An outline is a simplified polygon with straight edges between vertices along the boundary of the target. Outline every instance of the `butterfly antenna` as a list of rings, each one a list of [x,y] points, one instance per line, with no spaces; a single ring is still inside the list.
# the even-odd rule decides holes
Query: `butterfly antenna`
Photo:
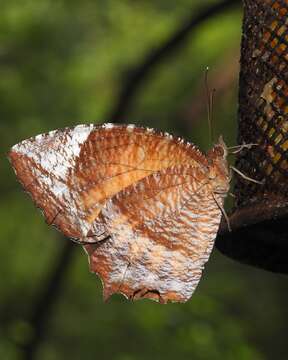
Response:
[[[209,67],[206,67],[205,76],[205,85],[207,104],[207,110],[208,124],[209,130],[210,144],[213,144],[214,137],[213,130],[212,117],[212,113],[214,98],[215,89],[214,88],[211,92],[209,85],[208,79]]]
[[[209,103],[210,109],[210,131],[211,143],[213,143],[214,139],[214,134],[213,117],[213,109],[214,101],[214,97],[216,90],[214,87],[210,92],[210,99]]]

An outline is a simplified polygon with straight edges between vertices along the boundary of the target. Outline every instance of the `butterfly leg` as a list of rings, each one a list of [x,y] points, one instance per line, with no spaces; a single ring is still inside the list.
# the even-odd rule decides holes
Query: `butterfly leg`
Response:
[[[238,174],[243,178],[248,181],[256,183],[262,185],[264,184],[264,179],[263,181],[259,181],[249,177],[233,166],[229,166],[231,167],[229,168]]]
[[[226,221],[228,228],[229,232],[231,232],[232,231],[230,223],[229,218],[224,208],[220,202],[218,201],[217,197],[216,197],[214,192],[212,192],[213,199],[214,199],[217,205],[221,211]]]
[[[240,152],[244,149],[247,148],[247,149],[251,149],[251,147],[256,146],[258,146],[258,144],[254,143],[249,143],[251,144],[246,144],[238,145],[230,147],[227,148],[228,152],[230,152],[232,154],[236,154]]]

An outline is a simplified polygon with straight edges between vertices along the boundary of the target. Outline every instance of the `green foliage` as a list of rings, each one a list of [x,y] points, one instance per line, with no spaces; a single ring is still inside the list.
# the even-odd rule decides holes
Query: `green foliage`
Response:
[[[101,123],[111,111],[120,90],[133,67],[148,53],[167,39],[194,8],[196,13],[200,2],[164,0],[160,1],[104,0],[98,1],[2,0],[0,15],[0,182],[1,199],[0,206],[1,252],[0,271],[1,275],[0,320],[0,359],[16,360],[21,358],[21,346],[31,339],[33,331],[26,319],[27,314],[32,311],[35,299],[45,285],[46,276],[53,266],[62,240],[57,232],[45,224],[43,218],[20,188],[5,156],[10,146],[23,139],[56,128],[88,122]],[[162,306],[146,301],[131,303],[116,295],[107,303],[102,302],[101,283],[88,270],[86,254],[79,247],[49,322],[48,335],[40,346],[38,358],[42,360],[59,359],[93,359],[138,360],[147,359],[252,360],[285,358],[286,305],[282,297],[287,288],[283,278],[237,264],[221,256],[215,251],[205,271],[203,279],[193,298],[187,304]],[[241,9],[211,19],[197,29],[182,48],[153,70],[138,94],[126,121],[151,126],[184,135],[205,148],[209,145],[204,96],[199,117],[182,119],[204,85],[203,72],[208,64],[211,69],[211,76],[232,57],[226,57],[231,51],[239,49],[241,25]],[[237,72],[233,81],[216,99],[214,112],[216,128],[231,144],[235,136],[235,124],[237,105]]]

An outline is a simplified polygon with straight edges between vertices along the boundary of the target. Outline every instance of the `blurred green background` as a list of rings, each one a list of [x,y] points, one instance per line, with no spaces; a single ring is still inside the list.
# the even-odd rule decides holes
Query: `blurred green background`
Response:
[[[0,359],[23,359],[23,349],[33,336],[33,330],[26,318],[34,311],[35,302],[47,284],[47,276],[53,269],[64,240],[54,228],[46,226],[44,219],[21,188],[6,158],[10,146],[28,137],[57,128],[84,123],[101,123],[109,119],[124,85],[134,68],[153,50],[162,45],[191,14],[197,15],[200,7],[210,6],[218,1],[160,0],[149,1],[139,0],[68,0],[0,0],[0,235]],[[147,359],[222,359],[287,359],[287,294],[288,286],[286,277],[239,264],[223,256],[215,248],[205,270],[203,278],[191,300],[185,304],[160,305],[150,301],[131,303],[120,296],[113,296],[108,303],[103,303],[101,283],[88,269],[87,259],[81,247],[77,247],[48,321],[44,326],[45,336],[39,345],[36,358],[41,360],[66,359],[142,360]],[[125,116],[125,122],[150,126],[184,136],[206,150],[211,146],[208,132],[204,83],[204,69],[209,65],[211,86],[216,88],[214,111],[215,134],[222,134],[229,145],[236,144],[236,119],[242,10],[239,2],[238,7],[213,16],[196,28],[181,46],[155,66],[135,96]]]

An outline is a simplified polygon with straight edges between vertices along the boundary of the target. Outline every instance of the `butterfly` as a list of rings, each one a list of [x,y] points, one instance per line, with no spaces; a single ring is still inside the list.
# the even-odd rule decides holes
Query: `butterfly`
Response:
[[[200,280],[203,268],[211,253],[220,223],[225,198],[228,192],[231,177],[227,159],[227,148],[221,136],[215,146],[205,155],[194,145],[182,139],[150,128],[138,127],[134,125],[117,125],[108,123],[101,126],[92,125],[84,125],[52,131],[23,141],[13,146],[8,156],[18,178],[24,188],[31,196],[36,206],[42,209],[47,223],[55,225],[64,235],[82,244],[88,256],[91,271],[99,275],[102,280],[105,300],[114,293],[121,293],[129,299],[149,298],[161,303],[174,302],[186,302],[191,296]]]

